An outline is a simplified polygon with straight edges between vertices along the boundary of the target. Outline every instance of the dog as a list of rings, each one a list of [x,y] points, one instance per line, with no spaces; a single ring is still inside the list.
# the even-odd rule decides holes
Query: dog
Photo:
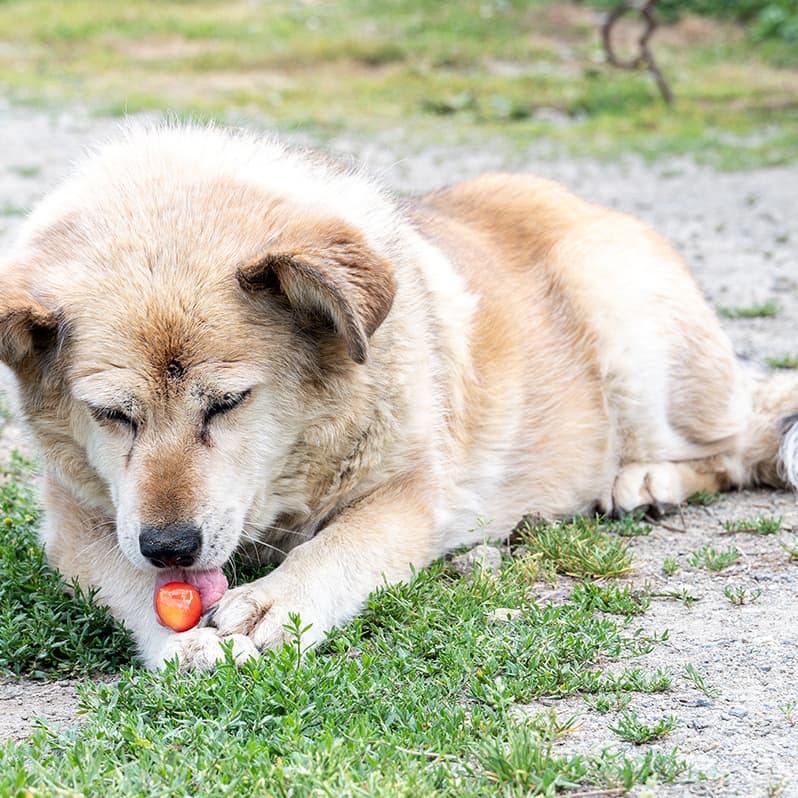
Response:
[[[362,172],[257,135],[196,126],[131,126],[130,130],[95,151],[35,209],[0,269],[0,357],[15,373],[21,413],[42,453],[43,542],[51,565],[88,588],[133,632],[144,664],[156,668],[176,657],[185,668],[214,668],[227,641],[238,662],[284,642],[290,612],[301,615],[309,645],[356,615],[373,589],[403,580],[456,546],[505,537],[524,514],[555,518],[671,507],[702,490],[713,492],[752,485],[798,487],[798,377],[758,378],[746,373],[679,255],[658,235],[635,218],[585,202],[553,182],[527,175],[486,175],[415,199],[398,199]],[[152,606],[155,589],[176,578],[198,588],[207,622],[179,634],[159,625]],[[221,568],[240,550],[282,563],[264,577],[230,590]]]

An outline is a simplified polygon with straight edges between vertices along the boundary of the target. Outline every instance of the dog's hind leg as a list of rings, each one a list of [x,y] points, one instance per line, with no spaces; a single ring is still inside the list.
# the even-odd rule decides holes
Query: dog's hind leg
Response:
[[[698,491],[716,492],[736,487],[762,486],[798,489],[798,378],[794,375],[776,375],[769,378],[752,382],[750,414],[744,429],[731,440],[725,452],[701,459],[672,462],[641,463],[635,462],[624,465],[617,475],[613,489],[613,511],[620,514],[648,508],[667,509],[679,504]]]
[[[613,512],[620,515],[632,512],[653,509],[660,512],[674,508],[696,493],[703,491],[715,493],[731,486],[731,481],[723,466],[723,458],[714,457],[701,460],[680,462],[632,463],[623,467],[616,478],[613,490]]]

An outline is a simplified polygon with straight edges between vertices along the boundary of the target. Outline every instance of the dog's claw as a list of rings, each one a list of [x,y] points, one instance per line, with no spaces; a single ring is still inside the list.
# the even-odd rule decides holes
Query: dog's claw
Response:
[[[218,603],[208,608],[205,613],[203,613],[198,623],[196,628],[204,628],[202,627],[216,628],[216,624],[214,620],[214,617],[218,608]]]

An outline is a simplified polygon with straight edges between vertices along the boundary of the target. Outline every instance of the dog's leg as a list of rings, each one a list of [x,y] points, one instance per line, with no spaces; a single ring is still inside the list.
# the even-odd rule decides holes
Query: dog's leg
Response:
[[[730,481],[723,468],[723,458],[708,458],[703,460],[684,462],[631,463],[623,467],[617,476],[613,490],[613,512],[619,515],[636,511],[646,511],[652,508],[660,512],[675,507],[697,492],[704,491],[714,493],[729,487]]]
[[[432,506],[416,483],[403,483],[382,488],[347,509],[313,539],[292,550],[282,565],[263,578],[229,591],[220,601],[214,620],[219,636],[247,635],[258,649],[279,646],[290,637],[285,628],[291,612],[299,614],[303,626],[312,625],[302,638],[302,645],[316,644],[333,627],[345,623],[361,609],[369,593],[384,584],[409,579],[414,568],[422,568],[443,551],[435,544]],[[189,666],[203,667],[206,663],[197,653],[205,645],[194,640],[195,632],[188,632],[173,638],[170,650]],[[210,630],[199,630],[207,635]]]

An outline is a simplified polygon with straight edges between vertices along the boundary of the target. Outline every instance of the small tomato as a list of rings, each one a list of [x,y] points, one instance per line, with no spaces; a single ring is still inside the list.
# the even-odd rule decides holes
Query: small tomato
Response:
[[[164,585],[155,593],[155,609],[158,617],[163,625],[177,632],[187,631],[197,625],[201,616],[202,606],[199,592],[191,585],[180,582],[171,582]]]

